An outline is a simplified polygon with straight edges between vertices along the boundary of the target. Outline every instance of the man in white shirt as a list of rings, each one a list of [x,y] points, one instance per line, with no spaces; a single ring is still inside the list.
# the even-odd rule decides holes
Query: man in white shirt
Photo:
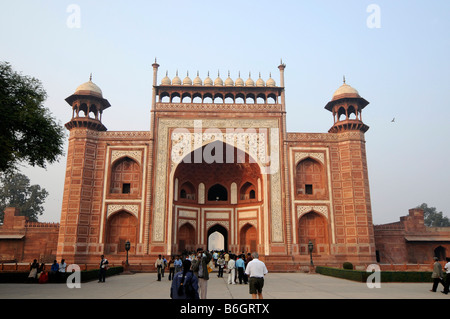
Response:
[[[262,290],[264,283],[264,277],[268,272],[266,266],[263,262],[258,259],[259,256],[257,252],[253,252],[252,254],[253,260],[248,263],[246,268],[245,273],[249,278],[249,290],[251,295],[253,299],[260,298],[258,299],[263,299]]]
[[[228,273],[228,284],[235,284],[235,270],[236,272],[235,265],[235,257],[231,255],[227,265]]]
[[[449,290],[450,280],[450,259],[448,256],[446,259],[447,263],[445,264],[444,269],[446,272],[444,284],[444,289],[441,293],[448,294]]]

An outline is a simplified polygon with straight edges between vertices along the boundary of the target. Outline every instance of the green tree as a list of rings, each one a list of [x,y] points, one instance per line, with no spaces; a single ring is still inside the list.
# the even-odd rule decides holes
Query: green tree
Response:
[[[428,207],[427,203],[423,203],[420,205],[416,207],[424,210],[424,222],[425,226],[430,227],[449,227],[450,225],[450,221],[448,217],[444,216],[443,217],[443,212],[438,212],[436,208],[434,207]]]
[[[20,173],[11,172],[9,173],[4,173],[0,174],[0,222],[3,222],[4,214],[4,209],[8,207],[17,207],[20,211],[21,215],[29,217],[29,221],[38,221],[38,216],[42,215],[44,209],[42,205],[49,193],[38,185],[30,185],[30,181],[28,177]]]
[[[64,127],[53,119],[51,113],[43,104],[47,96],[45,91],[40,81],[34,78],[22,75],[14,71],[9,63],[0,61],[0,173],[9,170],[17,170],[17,165],[21,162],[34,166],[45,168],[47,163],[55,163],[63,152],[63,147],[65,134]]]

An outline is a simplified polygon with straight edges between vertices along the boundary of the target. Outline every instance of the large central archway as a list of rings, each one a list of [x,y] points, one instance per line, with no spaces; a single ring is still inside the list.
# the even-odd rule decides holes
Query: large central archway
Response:
[[[259,225],[263,221],[261,217],[264,200],[264,184],[259,164],[247,153],[221,141],[215,141],[189,153],[176,167],[173,177],[173,203],[172,220],[173,224],[172,251],[176,254],[184,243],[180,242],[180,225],[190,222],[194,229],[195,244],[207,250],[209,237],[216,231],[224,237],[224,250],[233,250],[237,252],[240,248],[248,243],[240,243],[243,238],[239,232],[242,225],[249,223],[253,225]],[[256,247],[260,244],[258,240],[262,236],[253,234],[254,242],[251,247]],[[200,162],[198,154],[203,155]],[[263,229],[257,226],[256,229]]]
[[[207,248],[209,251],[214,250],[221,250],[228,251],[228,232],[226,228],[218,224],[217,224],[208,229],[207,237],[208,239],[208,246]],[[216,237],[220,240],[223,236],[223,245],[220,245],[221,243],[218,245],[212,245],[211,241],[210,240],[212,236],[217,236],[215,235],[220,234],[220,235]]]

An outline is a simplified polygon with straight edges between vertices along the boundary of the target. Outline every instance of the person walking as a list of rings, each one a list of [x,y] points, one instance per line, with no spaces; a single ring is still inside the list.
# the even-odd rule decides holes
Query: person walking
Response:
[[[223,272],[225,265],[225,260],[223,254],[221,254],[218,259],[217,264],[219,269],[218,270],[218,276],[219,278],[223,278]]]
[[[264,277],[268,272],[266,265],[261,261],[259,260],[259,256],[257,252],[253,252],[252,255],[252,260],[248,264],[245,272],[249,278],[249,291],[252,296],[252,299],[263,299],[262,291],[264,284]]]
[[[161,281],[162,269],[162,268],[164,264],[164,260],[163,260],[161,255],[159,255],[158,258],[155,263],[155,268],[157,268],[157,281]]]
[[[161,270],[161,274],[163,278],[164,277],[165,269],[167,266],[167,259],[163,256],[162,255],[163,263]]]
[[[245,269],[245,263],[242,255],[241,255],[237,258],[235,266],[238,272],[239,285],[240,283],[241,285],[243,281],[246,285],[247,283],[244,277]]]
[[[182,271],[182,260],[178,254],[175,258],[174,264],[175,268],[175,274],[181,271]]]
[[[108,263],[109,264],[108,260],[103,256],[105,255],[101,255],[101,259],[99,267],[99,278],[98,283],[103,283],[105,282],[107,267]]]
[[[447,263],[445,264],[444,268],[445,272],[446,270],[445,279],[444,283],[445,281],[444,290],[441,292],[448,295],[450,283],[450,259],[448,256],[446,259]]]
[[[207,265],[212,260],[212,255],[208,251],[204,251],[203,248],[197,248],[197,256],[192,263],[192,269],[194,273],[197,277],[199,281],[200,299],[207,299],[207,286],[209,278],[209,274]]]
[[[198,278],[196,277],[191,269],[191,260],[185,259],[182,263],[182,271],[176,273],[173,278],[170,293],[170,297],[173,299],[199,299],[198,288]]]
[[[435,293],[440,282],[445,288],[445,284],[442,278],[443,278],[443,273],[442,266],[439,262],[437,257],[434,257],[433,273],[432,272],[433,285],[431,290],[430,291]]]
[[[227,266],[228,275],[228,279],[227,283],[230,284],[236,284],[235,281],[236,270],[235,267],[235,258],[237,258],[233,255],[232,254],[229,258],[229,260]]]
[[[173,278],[175,274],[175,263],[174,256],[171,256],[171,258],[168,263],[169,273],[168,281],[173,280]]]

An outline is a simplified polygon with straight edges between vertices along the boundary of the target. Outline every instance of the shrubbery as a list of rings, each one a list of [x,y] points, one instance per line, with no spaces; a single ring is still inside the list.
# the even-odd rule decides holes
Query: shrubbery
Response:
[[[353,270],[353,264],[349,262],[344,262],[343,265],[343,269],[352,270]]]
[[[29,272],[0,272],[0,283],[24,283],[28,282],[28,278]],[[99,269],[92,269],[94,270],[81,271],[81,282],[86,282],[98,279],[98,275]],[[110,276],[118,274],[123,272],[123,266],[117,267],[111,267],[107,269],[106,276]],[[57,281],[53,280],[51,276],[49,278],[51,283],[66,283],[66,279],[71,273],[65,273],[65,278],[61,278]]]
[[[423,271],[424,272],[416,271],[380,271],[381,278],[381,282],[431,282],[431,272]],[[342,269],[327,267],[317,266],[315,269],[316,273],[329,276],[361,282],[366,282],[368,277],[373,273],[371,272],[356,270]]]

